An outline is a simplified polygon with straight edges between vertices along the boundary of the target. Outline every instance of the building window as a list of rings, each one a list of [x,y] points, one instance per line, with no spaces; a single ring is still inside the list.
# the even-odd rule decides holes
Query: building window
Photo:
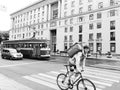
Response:
[[[110,32],[110,41],[115,41],[115,32]]]
[[[89,15],[89,20],[93,20],[94,19],[94,15],[92,14]]]
[[[64,36],[64,41],[67,42],[67,36]]]
[[[92,9],[92,5],[88,5],[88,11],[91,11]]]
[[[98,19],[102,18],[102,13],[97,13],[97,19]]]
[[[93,52],[93,43],[89,43],[90,52]]]
[[[71,34],[69,37],[69,41],[73,41],[73,36]]]
[[[83,28],[81,24],[79,27],[79,33],[82,33],[82,30]]]
[[[73,32],[73,27],[70,27],[70,32]]]
[[[101,22],[98,22],[97,25],[97,29],[100,29],[102,26]]]
[[[82,13],[83,7],[80,7],[79,10],[80,15]]]
[[[67,4],[65,4],[64,7],[65,11],[67,8]]]
[[[73,43],[69,43],[69,48],[72,47]]]
[[[116,43],[110,43],[110,51],[112,52],[116,52]]]
[[[110,16],[115,16],[115,10],[110,10]]]
[[[71,7],[74,7],[75,5],[75,1],[72,1],[71,3]]]
[[[103,8],[103,2],[99,2],[98,5],[98,9]]]
[[[91,31],[94,27],[92,22],[90,25],[89,23],[89,28]]]
[[[65,32],[67,32],[68,28],[66,26],[65,28]]]
[[[71,11],[71,15],[74,15],[75,10],[73,8]]]
[[[80,34],[79,37],[79,42],[82,42],[82,34]]]
[[[110,6],[111,6],[115,5],[115,0],[110,0]]]
[[[96,43],[97,48],[96,46],[97,50],[96,49],[97,52],[102,50],[102,43]]]
[[[65,25],[67,25],[68,20],[65,20]]]
[[[88,0],[88,2],[92,2],[92,0]]]
[[[58,9],[54,10],[53,11],[53,19],[59,18],[58,17]]]
[[[89,36],[89,41],[93,41],[94,40],[93,37],[93,33],[90,33]]]
[[[102,38],[101,33],[97,33],[97,40],[100,40]]]
[[[78,21],[81,22],[83,21],[83,17],[78,17]]]
[[[67,0],[64,1],[67,2]]]
[[[40,29],[40,25],[38,25],[38,29]]]
[[[115,19],[114,21],[110,21],[110,30],[114,30],[115,28]]]
[[[64,12],[64,17],[68,16],[67,15],[67,12]]]
[[[82,4],[82,0],[79,0],[79,4],[81,5]]]
[[[67,43],[64,43],[64,49],[66,52],[67,48],[68,50]]]
[[[43,35],[43,31],[41,31],[41,35]]]

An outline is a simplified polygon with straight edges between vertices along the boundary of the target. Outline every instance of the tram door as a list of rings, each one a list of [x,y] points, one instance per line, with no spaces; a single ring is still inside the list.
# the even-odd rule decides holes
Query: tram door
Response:
[[[37,58],[40,56],[40,49],[38,44],[37,44],[35,45],[34,46],[33,55],[36,59]]]

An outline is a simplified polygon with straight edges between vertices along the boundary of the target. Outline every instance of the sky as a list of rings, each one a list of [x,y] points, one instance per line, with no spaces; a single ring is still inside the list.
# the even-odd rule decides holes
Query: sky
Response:
[[[10,14],[19,10],[39,0],[0,0],[0,31],[7,31],[11,29],[11,25]]]

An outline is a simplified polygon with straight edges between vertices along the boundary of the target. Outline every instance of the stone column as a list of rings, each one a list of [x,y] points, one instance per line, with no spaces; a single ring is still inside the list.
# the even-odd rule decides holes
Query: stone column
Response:
[[[58,0],[58,18],[62,17],[61,16],[61,0]]]
[[[48,20],[52,19],[51,18],[51,4],[49,4],[48,7],[49,11],[48,9]]]

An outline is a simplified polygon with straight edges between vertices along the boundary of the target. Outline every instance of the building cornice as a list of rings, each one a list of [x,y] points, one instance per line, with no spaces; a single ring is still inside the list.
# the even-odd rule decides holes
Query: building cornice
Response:
[[[21,9],[17,11],[10,14],[10,16],[11,16],[22,11],[24,11],[24,10],[36,5],[41,3],[45,2],[45,4],[49,4],[53,2],[51,1],[55,2],[53,1],[59,1],[57,0],[40,0],[36,2]],[[44,6],[44,4],[40,5],[43,6]]]
[[[45,0],[40,0],[27,6],[17,11],[10,14],[10,16],[15,14],[26,9],[35,5],[44,1],[47,1]]]

